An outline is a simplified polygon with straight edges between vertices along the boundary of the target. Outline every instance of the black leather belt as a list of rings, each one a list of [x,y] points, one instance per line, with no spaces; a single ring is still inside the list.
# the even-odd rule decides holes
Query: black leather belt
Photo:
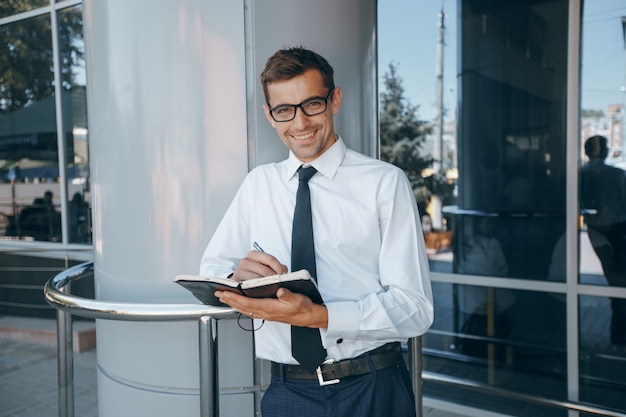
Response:
[[[281,376],[281,369],[285,379],[319,380],[320,385],[327,385],[337,383],[343,378],[365,374],[403,363],[400,344],[399,342],[389,343],[351,359],[347,359],[338,361],[328,360],[323,363],[317,368],[315,373],[310,373],[302,367],[298,365],[289,365],[271,362],[271,371],[273,376]]]

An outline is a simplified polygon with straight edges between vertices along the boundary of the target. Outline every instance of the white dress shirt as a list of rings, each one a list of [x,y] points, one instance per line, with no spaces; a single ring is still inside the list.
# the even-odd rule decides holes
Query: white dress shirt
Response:
[[[433,305],[427,258],[414,194],[403,171],[391,164],[368,157],[347,149],[342,139],[338,138],[337,142],[311,164],[319,171],[309,181],[311,199],[318,285],[328,311],[328,329],[319,329],[329,358],[337,360],[354,357],[391,341],[404,341],[427,331],[433,321]],[[291,152],[287,160],[257,167],[248,174],[207,247],[201,261],[200,274],[206,276],[226,276],[234,271],[239,260],[251,250],[254,241],[288,267],[290,263],[292,221],[298,184],[297,170],[302,163]],[[274,322],[266,322],[255,334],[256,356],[281,363],[297,364],[291,355],[290,325]]]

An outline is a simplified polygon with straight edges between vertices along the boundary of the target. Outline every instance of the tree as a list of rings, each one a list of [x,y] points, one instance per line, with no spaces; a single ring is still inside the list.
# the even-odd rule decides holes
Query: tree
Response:
[[[9,113],[54,94],[54,80],[51,24],[49,15],[44,15],[0,26],[0,115]],[[58,12],[58,32],[62,85],[66,91],[72,88],[74,75],[71,70],[83,59],[82,38],[82,16],[79,8],[69,8]],[[0,16],[9,16],[30,10],[32,6],[28,2],[16,0],[14,1],[0,2]]]
[[[420,213],[426,213],[426,208],[433,195],[443,196],[449,194],[453,188],[439,172],[425,177],[423,173],[433,166],[434,158],[422,156],[422,147],[428,134],[432,133],[432,126],[427,122],[418,118],[418,106],[413,105],[405,99],[402,81],[398,76],[395,64],[389,63],[389,71],[384,76],[385,91],[380,94],[381,102],[380,127],[381,158],[401,168],[406,174],[412,186]]]

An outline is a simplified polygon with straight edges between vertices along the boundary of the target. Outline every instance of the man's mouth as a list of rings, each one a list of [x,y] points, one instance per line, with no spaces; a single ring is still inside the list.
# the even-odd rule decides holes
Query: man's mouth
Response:
[[[309,133],[297,135],[292,135],[293,138],[298,141],[303,141],[309,139],[315,135],[315,132],[309,132]]]

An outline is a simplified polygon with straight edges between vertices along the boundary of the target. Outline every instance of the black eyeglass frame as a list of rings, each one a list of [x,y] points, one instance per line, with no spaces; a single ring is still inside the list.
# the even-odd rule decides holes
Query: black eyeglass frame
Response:
[[[329,91],[326,97],[316,96],[317,97],[312,97],[298,104],[282,104],[275,107],[269,110],[269,112],[274,121],[281,123],[291,121],[295,118],[298,107],[307,116],[313,116],[318,115],[323,113],[327,110],[328,106],[328,101],[335,90],[335,87]],[[277,120],[273,113],[278,109],[282,109],[283,108],[293,108],[293,115],[290,119],[282,120]],[[308,113],[303,106],[311,102],[318,100],[323,100],[324,104],[323,109],[317,112],[312,113]]]

